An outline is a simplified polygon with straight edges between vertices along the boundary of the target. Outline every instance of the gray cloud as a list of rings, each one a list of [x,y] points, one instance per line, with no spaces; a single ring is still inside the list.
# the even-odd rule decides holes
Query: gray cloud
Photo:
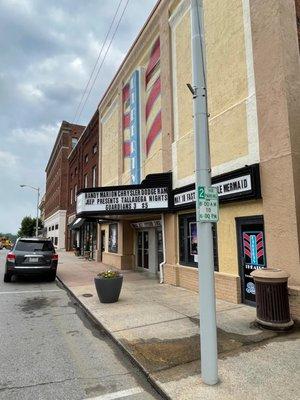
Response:
[[[35,192],[19,188],[19,183],[26,183],[44,188],[44,169],[58,131],[58,126],[63,119],[72,121],[76,108],[105,36],[114,12],[119,0],[52,0],[48,2],[41,0],[0,0],[0,46],[2,50],[0,60],[0,102],[1,106],[0,121],[0,186],[1,190],[0,203],[0,231],[16,232],[23,216],[27,214],[35,215]],[[95,87],[79,122],[86,125],[92,115],[101,97],[126,53],[157,0],[130,0],[129,5]]]

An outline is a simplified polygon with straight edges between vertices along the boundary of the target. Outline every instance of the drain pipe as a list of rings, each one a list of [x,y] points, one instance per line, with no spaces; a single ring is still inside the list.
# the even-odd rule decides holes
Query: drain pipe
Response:
[[[165,231],[164,218],[164,214],[161,215],[162,232],[163,250],[163,260],[160,264],[159,266],[160,266],[159,274],[160,276],[160,284],[164,283],[164,274],[163,267],[166,262],[165,249]]]

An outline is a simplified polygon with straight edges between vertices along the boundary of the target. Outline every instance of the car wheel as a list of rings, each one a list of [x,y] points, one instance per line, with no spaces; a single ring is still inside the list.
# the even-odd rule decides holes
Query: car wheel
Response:
[[[11,282],[12,275],[8,273],[5,273],[4,275],[4,279],[3,279],[5,283],[7,283]]]
[[[54,281],[55,281],[56,277],[56,272],[50,272],[47,277],[47,280],[51,282]]]

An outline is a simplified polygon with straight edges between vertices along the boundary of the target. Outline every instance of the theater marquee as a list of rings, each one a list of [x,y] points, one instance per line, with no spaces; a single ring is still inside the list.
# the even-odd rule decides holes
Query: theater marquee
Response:
[[[139,185],[128,185],[109,187],[103,187],[91,189],[84,189],[79,192],[77,196],[77,215],[91,214],[100,215],[141,213],[155,211],[159,212],[166,211],[170,208],[170,188],[171,180],[169,174],[153,174],[146,179]],[[153,179],[156,175],[157,179]]]

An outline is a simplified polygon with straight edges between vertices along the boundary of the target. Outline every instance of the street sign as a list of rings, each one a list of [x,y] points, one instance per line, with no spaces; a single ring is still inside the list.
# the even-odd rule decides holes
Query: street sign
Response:
[[[200,222],[217,222],[219,218],[219,204],[217,188],[214,187],[198,186],[197,192],[198,210],[198,217]]]

